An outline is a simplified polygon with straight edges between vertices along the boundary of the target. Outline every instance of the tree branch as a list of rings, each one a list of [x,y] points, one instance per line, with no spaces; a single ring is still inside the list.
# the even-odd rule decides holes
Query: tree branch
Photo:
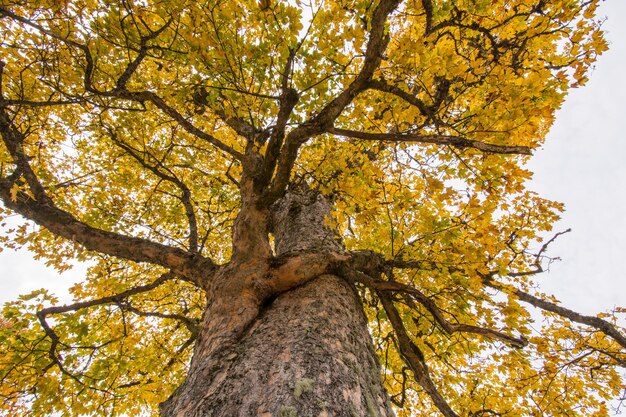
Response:
[[[483,276],[483,281],[485,285],[503,292],[513,294],[521,300],[545,311],[553,313],[577,323],[586,325],[595,328],[611,338],[626,350],[626,337],[619,332],[615,326],[608,322],[598,317],[590,316],[586,316],[551,302],[541,299],[521,290],[504,285],[496,281],[490,276]]]
[[[119,303],[130,296],[147,292],[157,288],[166,282],[175,279],[174,273],[169,272],[162,275],[151,283],[131,288],[120,293],[88,301],[79,302],[69,305],[58,306],[45,308],[37,312],[37,317],[39,318],[40,322],[45,321],[45,317],[52,314],[59,314],[104,304]],[[42,322],[42,326],[46,330],[46,326]]]
[[[140,310],[132,305],[127,301],[120,301],[116,304],[122,309],[131,312],[139,316],[148,317],[155,317],[163,319],[168,319],[175,320],[179,321],[184,324],[194,338],[197,336],[199,329],[199,320],[190,318],[183,315],[177,314],[171,314],[156,312],[148,312]]]
[[[37,30],[39,32],[59,41],[64,43],[69,46],[72,46],[81,50],[85,56],[86,63],[83,81],[85,91],[94,92],[97,90],[93,87],[92,78],[94,67],[94,63],[93,58],[89,49],[86,45],[80,43],[58,34],[45,28],[40,25],[35,23],[28,19],[14,13],[4,7],[0,6],[0,14],[9,17],[30,27]]]
[[[71,241],[77,242],[89,250],[137,262],[146,262],[163,266],[186,278],[202,287],[204,280],[198,277],[199,273],[206,274],[216,270],[217,266],[208,259],[180,249],[141,238],[127,236],[95,228],[77,219],[71,214],[54,206],[37,202],[22,191],[18,191],[14,202],[11,195],[12,183],[5,179],[0,179],[0,196],[5,206],[14,211],[42,226],[54,234]]]
[[[48,195],[30,165],[29,159],[22,146],[25,136],[14,125],[5,108],[0,106],[0,135],[16,166],[16,170],[10,178],[0,178],[0,198],[5,206],[44,227],[56,235],[81,244],[87,249],[137,262],[147,262],[160,265],[171,270],[204,288],[208,278],[217,268],[213,262],[197,254],[145,239],[127,236],[95,228],[80,221],[68,212],[57,207]],[[197,227],[194,216],[190,220],[190,247],[197,250]],[[20,176],[24,177],[34,198],[27,193],[14,188]],[[4,63],[0,60],[0,85],[2,85]],[[147,93],[159,103],[160,98],[154,94]],[[4,99],[0,90],[0,103]],[[0,7],[0,12],[5,13],[4,9]],[[230,148],[218,141],[223,147]],[[173,114],[179,114],[172,109]]]
[[[237,151],[219,140],[212,135],[198,128],[175,109],[167,104],[162,98],[152,91],[130,91],[125,89],[106,92],[102,92],[98,95],[109,97],[115,97],[140,102],[150,102],[165,114],[169,116],[181,126],[187,132],[211,144],[240,161],[244,158],[243,154]]]
[[[29,159],[24,150],[22,145],[25,136],[15,128],[9,116],[4,108],[0,108],[0,134],[5,145],[16,167],[13,177],[17,180],[22,175],[36,200],[39,204],[51,204],[51,199],[46,193],[44,188],[38,179],[35,173],[30,166]],[[0,84],[2,81],[2,74],[0,65]],[[15,184],[11,181],[7,186],[11,187]]]
[[[197,221],[193,205],[191,201],[191,191],[187,185],[173,174],[166,174],[160,169],[166,169],[161,162],[148,153],[157,162],[157,166],[151,165],[145,161],[143,157],[139,155],[138,151],[118,138],[113,129],[108,129],[113,142],[144,167],[160,178],[173,184],[181,190],[182,195],[179,197],[184,207],[189,227],[189,252],[198,253],[198,230]]]
[[[173,273],[165,273],[151,283],[146,285],[138,286],[117,294],[88,301],[73,303],[75,304],[44,308],[36,313],[38,320],[46,335],[51,341],[50,347],[48,351],[48,356],[52,360],[52,364],[58,366],[61,372],[69,376],[80,384],[83,384],[79,377],[65,369],[62,359],[57,351],[58,346],[61,344],[60,338],[50,326],[46,320],[48,315],[65,313],[99,305],[116,303],[120,303],[130,296],[146,292],[154,289],[174,278]],[[194,337],[197,333],[197,326],[189,318],[177,315],[158,315],[158,317],[179,319],[183,321]],[[131,309],[128,304],[120,307]],[[144,313],[140,311],[132,308],[133,312]],[[142,315],[149,315],[148,312]]]
[[[371,277],[366,274],[354,272],[348,278],[362,283],[368,287],[380,293],[385,292],[402,292],[410,295],[426,309],[440,326],[448,335],[456,332],[477,334],[493,339],[497,339],[517,348],[522,348],[528,345],[528,341],[522,337],[518,338],[492,329],[466,324],[456,323],[452,323],[445,319],[442,313],[433,300],[418,290],[410,286],[398,282],[378,280]]]
[[[398,344],[399,352],[413,373],[416,381],[430,397],[436,406],[442,413],[445,417],[459,417],[451,408],[432,381],[422,353],[418,347],[414,344],[405,328],[401,317],[389,295],[381,291],[377,291],[376,293],[382,303],[388,318],[394,330]]]
[[[626,349],[626,337],[612,324],[598,317],[583,315],[574,311],[551,302],[536,297],[526,292],[501,283],[496,281],[493,277],[496,272],[482,275],[482,280],[485,285],[498,290],[504,293],[515,295],[518,299],[543,310],[553,313],[577,323],[589,326],[598,330],[610,337],[622,347]],[[383,262],[387,266],[397,268],[406,268],[411,269],[424,267],[424,262],[416,261],[409,261],[395,260]],[[549,244],[553,242],[556,238],[566,233],[570,232],[570,228],[564,231],[557,233],[548,241],[542,247],[536,256],[537,260],[546,250]],[[384,289],[389,288],[393,290],[397,287],[398,291],[402,291],[404,285],[399,283],[386,281],[380,281],[385,284],[376,284]],[[544,271],[539,264],[538,269],[529,272],[511,273],[507,276],[514,277],[533,275]],[[415,291],[412,287],[408,287],[406,292],[410,292]],[[528,342],[524,339],[520,339],[521,341]],[[380,255],[374,254],[380,258]]]
[[[377,6],[372,15],[371,28],[364,58],[363,66],[356,78],[352,81],[348,87],[329,103],[313,118],[312,122],[323,128],[331,127],[336,119],[341,113],[353,100],[359,93],[365,90],[375,71],[379,67],[390,38],[385,29],[387,19],[400,3],[400,0],[382,0]]]
[[[264,160],[261,178],[263,185],[269,183],[273,174],[278,159],[285,135],[285,130],[290,116],[299,99],[298,92],[289,86],[289,82],[293,68],[293,64],[295,57],[295,51],[291,49],[282,77],[282,93],[280,99],[280,105],[276,123],[270,136]]]
[[[368,82],[368,87],[375,90],[392,94],[400,98],[419,109],[419,110],[422,115],[432,117],[434,112],[433,113],[433,109],[428,106],[421,100],[417,97],[411,94],[406,92],[398,87],[390,84],[383,80],[372,80]]]
[[[108,91],[100,91],[94,87],[92,78],[94,70],[94,61],[88,46],[47,29],[42,26],[12,12],[0,5],[0,15],[7,16],[32,28],[43,34],[73,47],[80,49],[84,54],[86,62],[84,78],[84,90],[100,97],[118,98],[142,102],[148,101],[154,104],[157,108],[177,122],[189,133],[201,139],[206,141],[240,161],[244,159],[242,154],[219,140],[212,135],[198,128],[175,109],[167,104],[162,98],[152,91],[130,91],[125,88],[125,84],[138,67],[147,52],[147,46],[140,49],[139,55],[128,65],[118,79],[115,89]],[[143,39],[147,40],[157,35],[169,25],[168,24]]]
[[[143,60],[147,55],[149,50],[148,41],[154,39],[165,30],[168,28],[173,21],[173,17],[170,17],[165,24],[155,31],[153,31],[147,36],[141,36],[140,41],[140,50],[134,60],[129,63],[118,79],[116,85],[116,89],[120,90],[125,89],[127,83],[135,72]]]
[[[21,190],[17,192],[15,201],[13,201],[11,191],[13,182],[0,178],[0,198],[6,207],[20,214],[26,218],[44,227],[52,233],[65,239],[79,243],[88,250],[94,251],[124,259],[136,262],[145,262],[162,266],[171,270],[177,274],[196,284],[200,288],[206,288],[207,283],[219,267],[209,259],[177,248],[140,238],[123,235],[95,228],[78,220],[69,213],[54,206],[38,203]]]
[[[333,272],[342,263],[347,261],[349,257],[342,253],[328,252],[290,252],[278,256],[270,260],[268,271],[261,277],[249,283],[253,290],[259,300],[267,300],[292,289],[302,285],[326,273]]]
[[[17,100],[13,99],[7,100],[0,100],[0,107],[18,106],[33,107],[47,107],[68,105],[85,103],[88,100],[81,98],[75,98],[77,99],[59,100],[36,101],[30,100]]]
[[[200,263],[209,273],[217,268],[211,261],[196,254],[145,239],[127,236],[95,228],[80,221],[68,212],[57,207],[48,195],[30,165],[29,160],[22,147],[24,136],[13,125],[5,109],[0,109],[0,134],[17,167],[18,174],[15,180],[22,174],[35,198],[23,191],[14,189],[15,181],[0,177],[0,198],[5,206],[44,227],[53,233],[66,239],[80,243],[87,249],[138,262],[147,262],[163,266],[199,284],[196,268]]]
[[[313,117],[290,132],[286,137],[278,159],[276,173],[272,182],[270,190],[263,199],[265,204],[271,204],[282,195],[288,183],[300,146],[312,137],[323,133],[333,126],[334,122],[341,113],[354,99],[360,93],[366,89],[369,82],[382,61],[384,52],[390,40],[385,28],[387,19],[400,3],[402,0],[381,0],[372,14],[371,25],[362,68],[354,80],[336,97],[327,104]]]
[[[426,23],[425,30],[425,35],[427,36],[431,33],[432,29],[433,17],[433,6],[431,0],[422,0],[422,4],[425,14]]]
[[[531,148],[524,146],[511,146],[490,144],[458,136],[444,135],[434,135],[406,133],[370,133],[337,128],[328,128],[328,132],[341,136],[364,140],[375,141],[410,142],[452,146],[459,149],[472,148],[488,153],[503,154],[512,154],[531,155]]]
[[[243,137],[249,140],[253,138],[258,135],[262,136],[266,133],[262,130],[254,126],[246,121],[242,118],[236,117],[229,117],[223,110],[215,109],[211,109],[223,122],[231,128],[238,134]]]

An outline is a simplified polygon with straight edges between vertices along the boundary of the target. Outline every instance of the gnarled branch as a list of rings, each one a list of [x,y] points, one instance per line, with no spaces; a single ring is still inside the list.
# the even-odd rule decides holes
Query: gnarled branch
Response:
[[[123,235],[93,227],[77,219],[71,214],[53,205],[41,203],[33,199],[25,192],[19,191],[13,201],[11,190],[13,183],[5,179],[0,179],[0,196],[5,206],[14,211],[42,226],[54,234],[80,244],[89,250],[96,251],[136,262],[146,262],[163,266],[199,285],[204,286],[198,280],[197,271],[208,272],[214,271],[218,268],[209,259],[185,251],[181,249],[162,244],[145,239]]]
[[[180,249],[141,238],[127,236],[93,227],[77,219],[70,213],[56,206],[45,190],[29,163],[29,158],[25,153],[22,145],[25,137],[14,125],[6,110],[0,107],[0,135],[17,168],[15,178],[0,178],[0,198],[5,206],[44,227],[54,234],[79,243],[88,249],[137,262],[147,262],[163,266],[199,284],[197,273],[193,268],[201,263],[208,273],[217,268],[210,260]],[[25,191],[14,191],[15,182],[20,176],[24,177],[34,198]],[[0,83],[2,74],[0,70]]]

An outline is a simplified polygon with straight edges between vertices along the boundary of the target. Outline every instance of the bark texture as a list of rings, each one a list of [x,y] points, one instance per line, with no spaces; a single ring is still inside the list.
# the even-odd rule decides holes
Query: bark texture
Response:
[[[338,240],[334,231],[327,224],[328,216],[331,210],[330,204],[324,196],[313,190],[299,193],[289,193],[274,205],[272,216],[272,227],[275,238],[275,251],[278,256],[286,253],[304,251],[327,251],[342,252],[343,248]]]
[[[387,417],[393,416],[385,389],[382,384],[379,365],[368,330],[366,318],[354,287],[339,276],[321,272],[304,262],[296,274],[308,278],[272,275],[270,267],[252,257],[232,270],[225,270],[209,291],[209,302],[186,382],[160,407],[163,417],[252,417],[344,417]],[[330,208],[327,201],[315,192],[308,191],[300,194],[289,194],[274,207],[272,222],[278,259],[287,256],[310,256],[326,252],[336,254],[344,250],[324,222]],[[268,276],[290,284],[273,286],[281,289],[278,293],[267,296],[265,291],[254,291]]]
[[[194,416],[258,416],[267,417],[326,416],[373,417],[392,416],[380,376],[380,368],[373,350],[364,315],[350,285],[336,276],[324,275],[301,287],[283,294],[264,310],[230,353],[221,359],[223,367],[214,374],[213,380],[203,383],[202,395],[189,403],[194,405],[182,413],[169,414],[166,406],[163,410],[163,415]]]

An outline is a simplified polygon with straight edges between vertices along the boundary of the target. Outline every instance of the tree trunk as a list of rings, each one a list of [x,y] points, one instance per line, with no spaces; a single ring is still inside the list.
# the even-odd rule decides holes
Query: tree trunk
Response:
[[[187,379],[183,384],[161,407],[162,417],[236,417],[332,417],[382,417],[393,416],[386,392],[382,385],[380,370],[360,301],[353,286],[338,276],[324,274],[259,305],[245,296],[245,290],[236,297],[238,285],[223,286],[211,296]],[[322,222],[329,208],[325,200],[309,192],[305,199],[288,197],[276,208],[273,222],[278,254],[342,248]],[[255,271],[260,267],[252,263],[246,270]],[[234,277],[226,277],[223,282],[238,282]]]

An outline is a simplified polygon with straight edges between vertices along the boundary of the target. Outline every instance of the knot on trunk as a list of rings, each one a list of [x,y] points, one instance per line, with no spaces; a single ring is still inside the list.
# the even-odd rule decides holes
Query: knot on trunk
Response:
[[[331,205],[328,201],[318,190],[289,190],[284,197],[277,201],[272,207],[270,227],[275,239],[275,251],[277,256],[287,253],[301,251],[322,251],[343,252],[343,247],[335,231],[327,224],[330,217]]]

